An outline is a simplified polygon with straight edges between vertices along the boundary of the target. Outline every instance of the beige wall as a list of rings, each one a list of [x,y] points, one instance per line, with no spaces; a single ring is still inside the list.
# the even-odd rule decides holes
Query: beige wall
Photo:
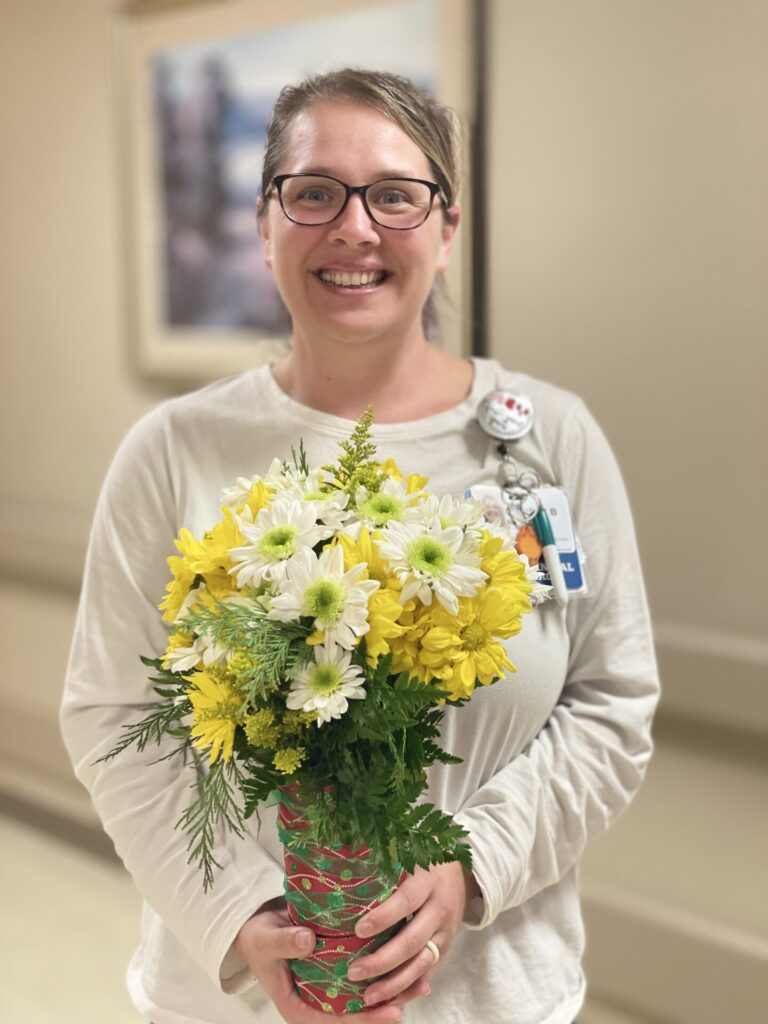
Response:
[[[766,888],[759,859],[766,840],[764,739],[768,728],[763,586],[767,547],[745,550],[768,497],[757,441],[765,437],[765,342],[768,331],[768,205],[764,199],[768,152],[768,4],[738,0],[496,0],[490,3],[490,343],[499,359],[583,394],[603,424],[622,462],[634,504],[667,684],[657,737],[658,751],[645,787],[627,816],[588,853],[583,872],[590,932],[589,966],[595,994],[626,1007],[627,1020],[749,1024],[758,1019],[758,971],[767,960]],[[135,378],[126,354],[118,149],[108,0],[3,0],[0,37],[1,217],[6,244],[2,259],[0,426],[4,442],[0,495],[0,598],[6,643],[0,687],[5,715],[1,769],[13,765],[16,787],[87,818],[87,805],[71,779],[56,733],[56,708],[76,600],[74,584],[92,507],[109,458],[128,425],[164,393]],[[608,1021],[596,1005],[589,1020]]]
[[[588,960],[594,991],[648,1019],[703,1022],[758,1021],[768,1005],[767,820],[768,645],[764,592],[768,550],[758,525],[768,501],[766,481],[768,298],[768,205],[765,194],[768,165],[768,4],[740,0],[578,0],[497,0],[490,5],[490,336],[495,356],[582,394],[601,421],[622,463],[632,499],[647,576],[665,688],[657,729],[657,752],[645,786],[627,816],[588,852],[583,871],[590,940]]]

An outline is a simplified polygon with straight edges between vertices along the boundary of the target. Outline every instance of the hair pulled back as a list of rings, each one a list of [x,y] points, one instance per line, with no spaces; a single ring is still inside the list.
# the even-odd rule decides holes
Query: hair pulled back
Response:
[[[461,175],[461,131],[458,117],[452,109],[441,104],[428,93],[406,78],[392,73],[350,68],[345,68],[324,74],[312,75],[299,83],[282,88],[274,107],[268,129],[262,177],[262,196],[266,193],[290,147],[290,130],[297,115],[316,102],[332,100],[350,100],[368,105],[394,121],[423,151],[445,198],[447,207],[451,207],[458,198]]]

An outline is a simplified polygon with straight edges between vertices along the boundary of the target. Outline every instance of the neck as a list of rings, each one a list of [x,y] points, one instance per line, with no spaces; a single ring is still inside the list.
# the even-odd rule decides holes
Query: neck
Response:
[[[310,341],[295,331],[291,352],[272,367],[277,384],[295,400],[314,409],[348,419],[355,419],[371,404],[374,408],[376,421],[380,423],[406,421],[425,417],[452,407],[464,400],[471,386],[472,364],[455,359],[432,347],[422,336],[400,344],[378,338],[358,344]]]

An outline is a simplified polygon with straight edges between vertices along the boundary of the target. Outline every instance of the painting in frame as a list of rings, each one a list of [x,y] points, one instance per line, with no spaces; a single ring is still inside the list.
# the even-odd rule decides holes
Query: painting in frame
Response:
[[[344,66],[367,67],[406,75],[458,110],[466,129],[472,112],[471,15],[467,0],[295,0],[290,5],[260,4],[239,0],[140,0],[123,6],[118,31],[125,175],[128,285],[127,310],[132,354],[142,376],[187,384],[205,382],[273,361],[286,350],[291,324],[265,264],[255,214],[268,116],[281,86],[310,74]],[[464,175],[460,240],[436,303],[438,344],[456,355],[468,353],[471,324],[470,187]]]

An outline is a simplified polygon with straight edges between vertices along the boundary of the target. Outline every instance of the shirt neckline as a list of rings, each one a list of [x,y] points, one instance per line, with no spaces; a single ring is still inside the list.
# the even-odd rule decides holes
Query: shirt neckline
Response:
[[[431,436],[459,423],[474,419],[479,402],[493,386],[492,360],[470,357],[474,372],[471,388],[465,399],[454,407],[426,417],[395,423],[373,424],[374,436],[383,439],[406,438]],[[272,372],[271,363],[261,367],[259,371],[268,401],[278,408],[281,415],[289,417],[300,424],[335,437],[348,437],[356,421],[314,409],[291,398],[278,384]]]

